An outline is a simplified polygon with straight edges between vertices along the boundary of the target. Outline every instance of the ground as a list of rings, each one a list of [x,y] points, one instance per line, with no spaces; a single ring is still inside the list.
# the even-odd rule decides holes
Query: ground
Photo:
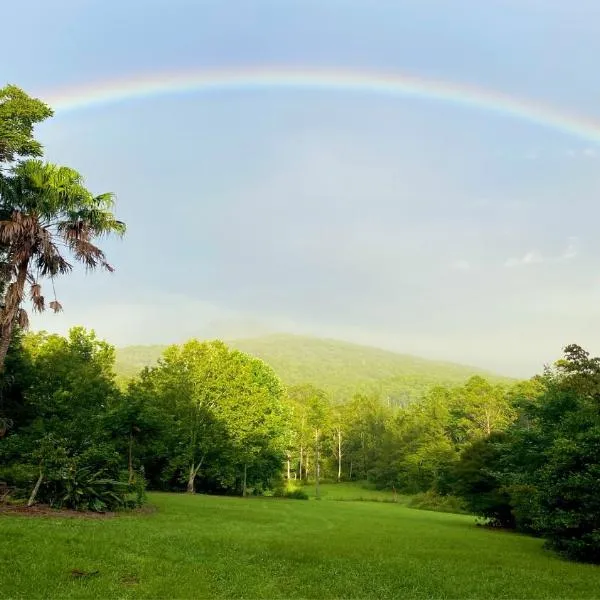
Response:
[[[150,494],[149,501],[157,510],[100,519],[47,516],[32,518],[14,514],[0,514],[0,589],[3,598],[438,598],[598,598],[600,594],[600,567],[565,562],[544,549],[539,539],[477,527],[473,517],[415,510],[396,502],[328,502],[258,498],[227,498],[198,495]]]

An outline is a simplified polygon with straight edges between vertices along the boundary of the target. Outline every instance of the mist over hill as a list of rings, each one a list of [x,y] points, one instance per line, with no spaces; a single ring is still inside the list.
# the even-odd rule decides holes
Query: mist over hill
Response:
[[[450,385],[461,384],[473,375],[481,375],[493,381],[510,381],[510,379],[474,367],[446,362],[436,361],[342,341],[286,334],[275,334],[265,336],[225,341],[228,345],[260,358],[270,365],[287,385],[311,383],[325,390],[337,400],[347,398],[356,393],[377,394],[384,400],[393,404],[406,402],[419,397],[434,385]],[[159,345],[131,346],[117,349],[116,372],[120,378],[134,377],[144,367],[154,365],[167,346]]]

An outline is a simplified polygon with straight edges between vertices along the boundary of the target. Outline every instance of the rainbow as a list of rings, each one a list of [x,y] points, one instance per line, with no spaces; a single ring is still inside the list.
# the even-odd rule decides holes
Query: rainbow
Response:
[[[163,95],[194,93],[268,91],[280,89],[337,92],[348,92],[405,98],[428,99],[518,119],[594,143],[600,143],[600,121],[567,113],[535,101],[521,99],[499,92],[454,82],[422,78],[407,74],[392,73],[310,69],[245,68],[233,70],[207,70],[178,73],[167,73],[131,77],[75,87],[38,95],[53,107],[57,115],[74,111]]]

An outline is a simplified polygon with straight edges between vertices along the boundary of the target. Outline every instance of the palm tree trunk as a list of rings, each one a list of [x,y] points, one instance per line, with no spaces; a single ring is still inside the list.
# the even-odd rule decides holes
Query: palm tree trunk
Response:
[[[4,370],[5,361],[12,337],[13,330],[19,307],[23,298],[28,268],[29,258],[19,263],[16,280],[8,286],[5,296],[5,306],[0,312],[0,320],[2,324],[0,328],[0,373]],[[11,293],[11,288],[15,290],[15,293]]]

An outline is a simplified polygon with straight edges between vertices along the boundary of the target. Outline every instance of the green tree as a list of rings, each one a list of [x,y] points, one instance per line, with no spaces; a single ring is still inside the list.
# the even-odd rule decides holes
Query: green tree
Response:
[[[303,458],[306,477],[308,478],[310,459],[309,447],[313,448],[313,466],[318,498],[320,491],[319,487],[321,471],[321,449],[323,436],[328,427],[330,412],[329,399],[324,391],[310,384],[303,384],[289,389],[289,397],[296,403],[297,409],[301,416],[300,447],[300,456],[305,451]]]
[[[11,162],[20,157],[36,157],[42,155],[42,145],[33,138],[33,127],[53,115],[52,110],[40,100],[29,97],[23,90],[13,85],[8,85],[0,89],[0,163]]]
[[[7,286],[3,305],[0,311],[0,370],[3,367],[15,324],[25,329],[28,325],[27,313],[22,307],[27,285],[34,310],[42,311],[47,307],[41,284],[44,278],[51,279],[71,271],[72,267],[63,254],[62,243],[75,260],[82,263],[90,270],[100,267],[112,271],[103,251],[93,243],[97,237],[113,233],[121,235],[125,232],[125,225],[113,216],[113,196],[109,194],[94,196],[84,187],[81,175],[72,169],[43,163],[37,160],[28,160],[17,165],[8,176],[0,179],[0,201],[3,218],[0,222],[0,244],[6,250],[2,268]],[[55,298],[47,305],[54,311],[61,310],[61,306]]]
[[[249,476],[256,483],[264,484],[272,474],[274,463],[277,471],[281,472],[289,418],[284,403],[284,388],[270,367],[261,361],[237,351],[232,351],[221,341],[203,342],[192,340],[180,346],[172,346],[166,350],[157,367],[146,370],[134,388],[137,394],[142,393],[158,406],[164,420],[173,432],[170,449],[172,470],[184,473],[187,492],[195,493],[198,478],[203,468],[205,479],[210,474],[216,478],[218,484],[231,490],[239,480],[241,491],[245,494]]]
[[[124,503],[126,490],[118,483],[125,466],[124,455],[119,453],[109,416],[112,408],[118,404],[120,397],[113,375],[114,349],[91,333],[79,327],[71,330],[67,338],[42,332],[24,336],[20,352],[26,359],[17,371],[13,371],[11,361],[7,365],[7,375],[17,377],[14,385],[20,388],[23,407],[15,407],[14,420],[16,425],[0,443],[0,463],[9,470],[1,477],[9,480],[16,477],[12,484],[22,489],[29,488],[30,503],[38,497],[49,504],[74,506],[79,502],[69,491],[80,489],[87,499],[79,499],[97,511],[108,502]],[[90,486],[78,487],[85,480]]]

